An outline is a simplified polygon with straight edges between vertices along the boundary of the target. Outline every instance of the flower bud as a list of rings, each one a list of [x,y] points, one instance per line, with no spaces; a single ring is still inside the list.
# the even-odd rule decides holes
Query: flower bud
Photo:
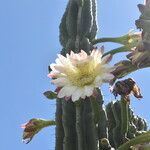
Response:
[[[30,121],[26,123],[22,125],[21,124],[21,128],[25,129],[24,130],[23,135],[23,142],[25,142],[27,144],[31,141],[35,134],[36,134],[42,129],[45,127],[52,125],[55,125],[55,121],[51,121],[42,119],[38,119],[34,118],[30,120],[28,120]]]

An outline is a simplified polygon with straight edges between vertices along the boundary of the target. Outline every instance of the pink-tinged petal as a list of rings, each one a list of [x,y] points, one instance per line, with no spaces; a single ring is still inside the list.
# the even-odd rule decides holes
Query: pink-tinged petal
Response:
[[[85,86],[84,88],[84,92],[87,97],[91,96],[93,94],[94,88],[95,87],[89,86]]]
[[[54,78],[58,76],[60,73],[58,72],[51,71],[47,76],[50,78]]]
[[[65,65],[69,64],[68,59],[62,55],[60,54],[58,54],[58,57],[60,61],[63,65]]]
[[[80,50],[82,51],[78,54],[80,55],[81,59],[86,59],[88,55],[87,54],[84,50]]]
[[[109,63],[112,59],[112,55],[110,54],[107,55],[102,58],[102,64],[104,64]]]
[[[73,57],[75,53],[72,51],[70,53],[71,58],[72,57]]]
[[[25,123],[21,125],[21,128],[24,129],[26,128],[27,124],[28,123]]]
[[[69,58],[69,60],[72,62],[81,60],[80,59],[80,54],[77,54],[72,51],[71,52]]]
[[[94,56],[96,49],[93,49],[91,52],[90,56]]]
[[[101,50],[97,49],[98,50],[94,50],[94,51],[91,55],[94,59],[95,60],[99,62],[101,61],[102,54]]]

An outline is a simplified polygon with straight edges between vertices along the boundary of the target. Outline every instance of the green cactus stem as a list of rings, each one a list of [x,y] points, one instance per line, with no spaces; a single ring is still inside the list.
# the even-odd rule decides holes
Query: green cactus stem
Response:
[[[59,26],[60,33],[59,38],[59,40],[62,46],[65,47],[66,47],[68,40],[69,37],[66,25],[66,18],[68,13],[69,5],[69,3],[66,8],[65,12],[61,20],[61,22]]]
[[[97,20],[97,0],[92,0],[92,6],[93,20],[93,24],[90,32],[88,36],[87,34],[87,36],[91,42],[95,37],[98,29]]]
[[[94,114],[92,110],[92,107],[90,102],[90,98],[87,97],[83,102],[83,115],[82,113],[83,120],[84,136],[84,141],[86,146],[85,147],[83,150],[86,148],[86,150],[98,150],[97,144],[98,144],[96,129],[95,123],[94,120]]]
[[[81,100],[77,102],[76,103],[76,125],[77,139],[77,143],[78,147],[77,145],[78,150],[83,150],[84,148],[84,142],[83,133],[83,129],[82,118],[83,120],[82,116],[82,112],[83,108],[82,110]]]
[[[62,100],[61,99],[57,99],[56,102],[56,138],[55,136],[56,140],[56,143],[55,150],[63,150],[63,145],[64,133],[64,129],[62,123]]]
[[[66,101],[64,98],[62,101],[62,110],[63,108],[62,115],[62,120],[64,131],[63,149],[66,150],[76,150],[76,132],[75,128],[76,130],[75,123],[76,119],[75,114],[75,108],[74,103],[70,100]]]
[[[119,145],[123,144],[123,138],[121,132],[121,114],[120,113],[121,111],[119,102],[115,103],[113,105],[113,102],[111,108],[112,106],[112,112],[113,112],[116,125],[114,129],[113,127],[113,138],[115,146],[115,148],[119,147]]]
[[[133,112],[133,111],[128,104],[124,102],[124,98],[123,98],[119,101],[115,101],[111,102],[106,105],[106,110],[108,118],[108,138],[111,146],[115,147],[116,149],[121,145],[131,139],[146,132],[147,128],[146,128],[147,126],[145,120],[138,116],[135,116]]]
[[[99,111],[100,115],[100,116],[98,124],[98,136],[99,140],[101,139],[105,139],[103,138],[107,139],[108,137],[108,121],[107,114],[105,108],[103,104],[104,103],[103,99],[103,95],[100,89],[97,89],[98,95],[96,99],[98,101],[99,105],[100,113]],[[99,143],[99,148],[101,148],[101,143]]]
[[[125,139],[126,137],[127,139],[127,135],[129,123],[129,119],[128,108],[129,108],[127,100],[126,101],[127,98],[123,96],[121,96],[121,102],[120,100],[121,110],[121,132]]]
[[[113,137],[113,129],[115,128],[116,124],[112,109],[113,102],[111,102],[106,105],[106,109],[108,120],[108,137],[109,141],[114,148],[115,146],[115,145]]]
[[[107,140],[108,136],[107,120],[107,115],[105,109],[103,105],[103,96],[100,89],[97,88],[96,91],[97,95],[96,97],[92,97],[90,98],[91,100],[92,108],[94,113],[94,117],[95,123],[97,128],[98,136],[99,141],[104,138],[106,138]],[[99,142],[99,149],[103,148],[101,146],[101,142]]]
[[[89,33],[90,34],[93,24],[93,16],[94,18],[92,10],[93,9],[92,4],[93,6],[93,1],[91,0],[84,0],[84,4],[82,8],[82,11],[80,19],[79,17],[80,26],[79,26],[81,30],[80,30],[81,32],[77,34],[81,37],[79,38],[88,37]]]

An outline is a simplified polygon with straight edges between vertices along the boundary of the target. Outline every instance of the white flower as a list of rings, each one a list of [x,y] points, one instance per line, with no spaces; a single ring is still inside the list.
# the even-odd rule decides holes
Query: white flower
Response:
[[[111,60],[111,55],[108,55],[102,58],[102,50],[94,49],[89,56],[85,51],[81,50],[81,52],[77,54],[71,51],[70,56],[68,53],[65,57],[59,54],[55,64],[51,64],[50,66],[52,70],[48,76],[48,77],[52,78],[52,81],[50,81],[58,87],[60,87],[60,89],[58,92],[58,98],[68,97],[72,97],[72,101],[76,101],[80,99],[80,98],[85,99],[85,97],[90,97],[93,93],[94,89],[100,86],[101,86],[102,83],[107,82],[108,82],[114,78],[113,74],[111,73],[114,69],[114,67],[110,67],[107,63]]]

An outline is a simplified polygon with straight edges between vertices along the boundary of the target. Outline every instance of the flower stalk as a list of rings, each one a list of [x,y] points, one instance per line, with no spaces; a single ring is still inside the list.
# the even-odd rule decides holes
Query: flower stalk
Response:
[[[107,52],[103,54],[103,57],[109,54],[113,55],[124,52],[128,52],[132,50],[130,49],[126,46],[121,46],[123,47],[116,48]]]
[[[106,42],[111,42],[120,44],[124,45],[128,47],[132,47],[130,48],[137,46],[137,45],[141,39],[141,35],[140,31],[139,33],[134,32],[136,33],[132,32],[134,31],[129,31],[129,33],[123,36],[117,37],[112,37],[112,38],[110,37],[95,39],[92,41],[92,44],[96,44]]]

